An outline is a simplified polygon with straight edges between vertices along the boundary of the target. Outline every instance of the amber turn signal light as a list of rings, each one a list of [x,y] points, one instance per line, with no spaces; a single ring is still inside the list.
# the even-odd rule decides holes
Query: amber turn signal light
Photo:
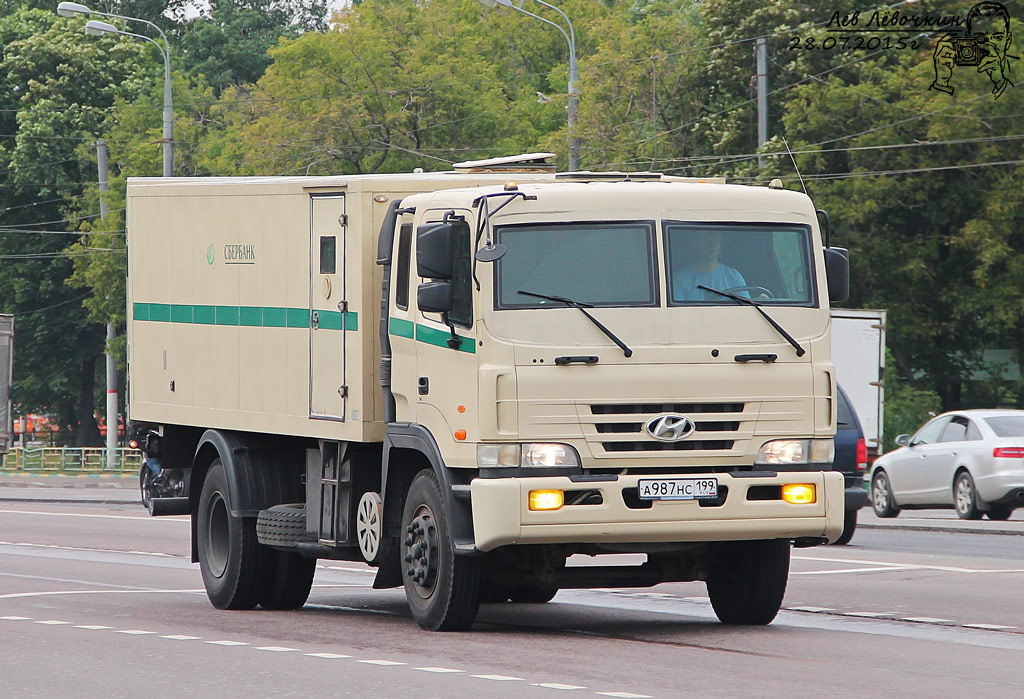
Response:
[[[786,502],[792,504],[812,504],[816,502],[816,490],[814,484],[787,484],[782,486],[782,499]]]
[[[529,492],[529,509],[532,511],[547,511],[560,509],[564,503],[564,494],[562,490],[533,490]]]

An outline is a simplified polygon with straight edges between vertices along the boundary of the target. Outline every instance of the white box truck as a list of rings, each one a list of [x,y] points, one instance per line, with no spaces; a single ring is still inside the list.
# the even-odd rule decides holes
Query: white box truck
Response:
[[[832,359],[836,366],[837,381],[844,389],[860,421],[869,454],[874,458],[882,453],[882,435],[884,423],[884,376],[886,311],[878,309],[833,309],[831,313],[832,319]]]
[[[13,355],[14,317],[10,315],[0,314],[0,455],[5,454],[13,444],[13,429],[11,405],[11,386],[13,374]]]
[[[557,176],[536,153],[525,158],[467,163],[450,173],[310,177],[129,179],[127,191],[129,412],[133,427],[146,435],[146,457],[183,476],[184,496],[152,499],[154,513],[191,513],[193,555],[216,608],[297,608],[307,600],[317,558],[365,561],[378,569],[374,587],[404,587],[412,615],[425,630],[465,629],[473,623],[481,600],[547,601],[561,588],[648,586],[667,581],[705,580],[715,612],[726,623],[769,624],[782,604],[792,548],[834,541],[843,531],[843,476],[831,471],[837,382],[830,354],[829,300],[844,298],[849,277],[846,251],[823,247],[815,210],[806,195],[781,189],[683,181],[654,174],[578,173]],[[570,555],[647,554],[638,566],[565,566]]]

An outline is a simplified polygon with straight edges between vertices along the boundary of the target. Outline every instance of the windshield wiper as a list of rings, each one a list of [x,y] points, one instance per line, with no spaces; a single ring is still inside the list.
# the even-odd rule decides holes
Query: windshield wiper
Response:
[[[746,297],[728,292],[715,289],[702,285],[698,285],[697,288],[723,296],[754,307],[796,350],[796,357],[802,357],[806,352],[798,342],[783,328],[763,310],[760,304]]]
[[[608,337],[623,351],[626,358],[632,357],[633,351],[627,346],[611,331],[586,310],[587,307],[593,308],[593,304],[584,304],[565,297],[554,296],[518,290],[518,294],[564,303],[568,306],[579,309],[590,321]]]

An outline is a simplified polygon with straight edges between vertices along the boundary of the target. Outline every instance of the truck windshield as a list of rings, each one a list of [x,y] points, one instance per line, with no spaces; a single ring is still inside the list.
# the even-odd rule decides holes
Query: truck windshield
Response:
[[[806,226],[791,224],[754,225],[750,224],[692,223],[665,221],[663,225],[668,268],[669,305],[735,305],[735,301],[699,287],[731,293],[755,300],[761,305],[816,306],[816,296],[811,258],[810,229]]]
[[[565,303],[542,297],[565,297],[586,306],[656,306],[658,301],[655,279],[654,222],[607,222],[504,226],[496,228],[495,237],[509,250],[496,265],[496,309],[548,308],[566,308]],[[529,290],[536,295],[519,294],[519,290]]]

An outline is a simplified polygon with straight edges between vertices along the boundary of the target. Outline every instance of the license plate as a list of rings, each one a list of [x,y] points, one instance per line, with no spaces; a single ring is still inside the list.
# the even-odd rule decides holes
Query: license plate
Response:
[[[641,479],[638,483],[639,498],[645,500],[693,500],[716,499],[718,495],[717,489],[718,483],[716,478],[695,478],[691,479],[679,478],[666,478],[662,479]]]

